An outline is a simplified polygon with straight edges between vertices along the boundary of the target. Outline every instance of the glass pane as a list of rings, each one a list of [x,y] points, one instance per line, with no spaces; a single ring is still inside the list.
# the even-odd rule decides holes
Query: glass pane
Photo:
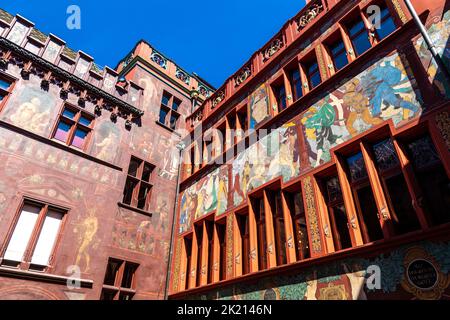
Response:
[[[77,129],[74,136],[72,143],[72,145],[78,148],[82,149],[84,145],[88,132],[84,130],[80,129]]]
[[[128,175],[130,175],[134,177],[137,177],[137,173],[142,162],[143,161],[133,158],[132,158],[130,162],[129,168],[128,171]]]
[[[334,241],[337,248],[341,250],[353,247],[352,246],[351,238],[349,233],[348,224],[348,219],[345,207],[344,205],[340,205],[332,208],[332,212],[334,216],[335,226],[337,233],[334,237]]]
[[[178,120],[178,116],[173,114],[172,113],[170,120],[170,128],[174,130],[176,129],[177,124]]]
[[[380,39],[383,39],[389,35],[396,30],[396,26],[394,20],[390,17],[381,23],[381,28],[376,30],[378,35]]]
[[[64,109],[63,114],[64,117],[68,118],[73,120],[74,119],[76,114],[78,113],[74,111],[69,109]]]
[[[164,110],[166,109],[162,107],[160,110],[159,123],[160,121],[160,123],[165,125],[166,123],[167,114],[168,114],[167,110]]]
[[[100,300],[105,301],[113,301],[117,293],[116,291],[107,290],[103,290],[102,293]]]
[[[317,72],[310,76],[310,83],[311,89],[317,87],[321,82],[321,77],[320,72]]]
[[[43,266],[47,266],[53,250],[64,214],[61,212],[50,210],[49,211],[45,218],[44,223],[39,236],[37,244],[32,257],[31,263],[36,265]]]
[[[339,181],[340,180],[336,177],[329,179],[326,183],[328,197],[328,201],[331,202],[342,199],[342,193]]]
[[[144,166],[144,172],[143,170],[142,180],[148,182],[150,181],[151,175],[153,170],[153,166],[150,165],[146,163]]]
[[[150,192],[151,188],[149,185],[143,184],[142,184],[140,188],[138,202],[138,208],[144,210],[146,210],[148,205],[147,206],[148,200],[148,196]]]
[[[342,51],[340,54],[333,56],[334,65],[336,70],[337,71],[341,69],[347,65],[348,63],[348,61],[347,56],[345,51]]]
[[[0,79],[0,87],[1,89],[8,90],[11,84],[10,82]]]
[[[364,226],[365,232],[367,232],[367,236],[366,241],[371,242],[383,239],[384,237],[378,218],[378,211],[374,197],[370,186],[366,186],[366,187],[359,189],[356,193],[359,203],[361,211],[359,216],[362,216],[362,221],[359,223]]]
[[[363,157],[362,153],[360,152],[354,156],[347,159],[347,161],[350,172],[352,182],[358,181],[362,179],[367,178],[368,176]]]
[[[110,259],[108,262],[107,268],[105,276],[104,283],[105,285],[114,286],[115,286],[115,282],[117,275],[117,273],[122,263],[122,261]]]
[[[356,54],[357,56],[361,55],[371,48],[371,44],[369,40],[369,38],[367,32],[364,31],[359,35],[351,40],[355,48]]]
[[[130,178],[128,178],[124,189],[124,196],[123,203],[129,205],[131,205],[131,203],[133,199],[133,193],[137,183],[136,181]]]
[[[79,120],[79,123],[85,126],[89,127],[91,125],[92,121],[91,119],[83,116],[81,116]]]
[[[181,101],[177,99],[174,99],[172,106],[172,108],[174,111],[178,111],[179,107],[181,103]]]
[[[122,288],[131,289],[132,289],[133,281],[133,279],[137,266],[133,264],[128,263],[127,262],[124,270],[123,277],[121,285]]]
[[[359,33],[360,32],[365,29],[365,26],[363,21],[361,20],[360,20],[353,22],[348,28],[350,37],[352,37]]]
[[[391,139],[388,139],[373,146],[374,153],[377,166],[379,170],[384,171],[399,166],[399,160],[393,143]]]
[[[171,97],[170,95],[164,94],[162,98],[162,104],[166,105],[164,106],[169,106],[169,102]]]
[[[433,165],[440,162],[440,159],[431,139],[428,135],[424,137],[419,139],[407,145],[410,152],[410,159],[413,163],[416,169],[422,169]]]
[[[390,178],[386,180],[387,191],[391,200],[394,212],[392,217],[396,233],[399,234],[403,234],[414,231],[419,230],[421,227],[414,209],[412,206],[412,200],[404,177],[401,174]]]
[[[71,129],[71,125],[68,124],[64,122],[60,121],[58,125],[57,130],[54,137],[56,139],[63,142],[67,142],[68,137],[70,129]]]
[[[133,298],[134,294],[126,293],[120,293],[119,300],[122,301],[131,301]]]
[[[22,261],[24,253],[26,249],[42,207],[37,206],[33,205],[25,204],[23,208],[16,226],[4,256],[4,260],[18,261],[18,262]]]

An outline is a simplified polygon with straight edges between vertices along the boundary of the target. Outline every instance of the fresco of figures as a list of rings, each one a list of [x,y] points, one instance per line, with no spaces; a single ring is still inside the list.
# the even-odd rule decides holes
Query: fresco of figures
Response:
[[[249,111],[250,117],[250,128],[253,129],[259,124],[270,118],[269,103],[269,95],[267,85],[263,83],[250,97]]]
[[[2,119],[16,126],[40,135],[48,135],[51,124],[51,116],[56,110],[56,101],[53,96],[37,87],[22,87],[18,93],[12,96],[2,114]]]
[[[192,222],[210,213],[215,212],[216,216],[220,216],[232,207],[242,204],[250,191],[280,176],[286,181],[298,176],[300,171],[299,148],[296,123],[291,122],[274,131],[242,153],[232,162],[224,165],[199,181],[186,190],[181,197],[180,218],[179,230],[180,234],[191,230]]]
[[[428,30],[428,32],[431,38],[448,69],[450,69],[450,9],[444,15],[441,21],[431,26]],[[432,81],[446,97],[450,98],[450,86],[441,72],[438,72],[438,68],[431,55],[422,36],[416,43],[416,49],[420,58],[426,67],[428,65],[428,73]]]
[[[273,131],[268,135],[260,140],[238,156],[232,164],[232,176],[233,184],[232,191],[233,205],[237,206],[243,203],[249,192],[274,179],[281,176],[285,182],[293,178],[298,176],[300,169],[300,157],[297,130],[297,126],[295,122],[290,122]]]
[[[303,133],[308,144],[308,152],[311,166],[316,167],[330,160],[330,149],[381,123],[386,120],[392,119],[393,123],[397,126],[421,114],[421,95],[415,91],[415,81],[409,71],[409,67],[398,54],[394,54],[376,63],[309,108],[302,116]]]

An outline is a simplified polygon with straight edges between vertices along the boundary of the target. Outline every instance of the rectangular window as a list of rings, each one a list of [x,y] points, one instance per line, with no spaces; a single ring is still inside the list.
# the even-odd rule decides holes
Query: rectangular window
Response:
[[[185,241],[186,259],[187,259],[186,264],[186,270],[184,276],[186,277],[184,278],[185,284],[185,290],[188,290],[189,288],[189,282],[191,271],[191,267],[192,247],[192,239],[190,238],[185,238],[184,241]]]
[[[285,192],[285,196],[286,200],[291,216],[292,223],[294,235],[294,239],[292,239],[295,243],[296,255],[297,261],[302,261],[302,260],[310,258],[310,248],[307,229],[305,210],[303,201],[303,197],[301,191],[296,193]]]
[[[210,221],[205,221],[206,231],[206,235],[208,239],[208,257],[207,261],[208,271],[207,283],[210,284],[213,282],[214,270],[214,223]]]
[[[14,81],[11,79],[9,79],[0,75],[0,110],[1,108],[2,103],[11,92],[12,91],[13,83]]]
[[[87,113],[73,106],[66,105],[60,115],[59,120],[53,135],[53,138],[66,144],[66,145],[75,147],[82,150],[85,149],[88,138],[92,132],[94,120],[94,116]]]
[[[359,221],[362,231],[364,242],[367,243],[383,239],[384,237],[378,216],[378,210],[368,176],[362,152],[360,152],[355,155],[347,158],[348,169],[353,193],[358,213]]]
[[[222,281],[226,279],[226,226],[223,224],[216,224],[216,230],[218,237],[220,246],[219,253],[220,254],[219,261],[219,280]]]
[[[292,90],[293,97],[294,101],[300,99],[303,95],[302,87],[302,83],[300,71],[298,68],[297,68],[290,71],[289,76],[290,83]]]
[[[165,126],[175,131],[177,128],[180,117],[179,108],[180,110],[181,100],[174,97],[170,94],[164,90],[162,99],[161,104],[160,112],[158,121]]]
[[[302,63],[305,71],[306,76],[308,80],[309,89],[311,90],[319,85],[322,81],[319,68],[318,65],[317,59],[315,56],[310,60]]]
[[[347,65],[349,61],[348,60],[346,48],[342,39],[338,39],[338,40],[334,42],[328,46],[329,53],[334,66],[335,71],[337,71],[341,69]]]
[[[42,203],[26,200],[23,204],[17,221],[3,257],[3,264],[10,266],[19,267],[22,263],[29,264],[31,269],[43,270],[48,267],[59,235],[63,219],[67,211]]]
[[[248,211],[244,214],[236,214],[237,223],[238,225],[240,234],[239,234],[241,250],[242,270],[243,275],[250,273],[250,243],[249,220]]]
[[[259,271],[267,269],[267,263],[268,265],[267,256],[267,251],[266,230],[265,209],[264,202],[262,198],[252,199],[252,204],[255,217],[257,225],[258,252],[258,257]]]
[[[135,290],[136,282],[135,276],[139,265],[134,263],[128,262],[122,260],[110,258],[106,269],[102,292],[101,295],[100,300],[132,300],[136,292]]]
[[[196,287],[199,287],[201,284],[202,271],[203,249],[203,227],[202,225],[200,226],[194,226],[194,231],[196,235],[197,239],[197,252],[196,271]]]
[[[152,181],[152,177],[155,166],[133,156],[130,161],[127,178],[124,190],[123,200],[122,202],[127,205],[141,210],[148,211],[150,203],[152,187],[153,187]]]
[[[392,139],[388,139],[375,144],[372,147],[376,165],[389,206],[393,224],[396,234],[403,234],[421,229],[418,218],[412,204],[412,199],[408,189],[406,181],[401,170],[400,163]]]
[[[367,50],[371,48],[371,44],[368,32],[364,23],[361,17],[359,17],[347,24],[348,34],[353,45],[355,52],[355,56],[359,56],[366,52]]]
[[[272,212],[273,222],[275,241],[276,254],[277,260],[277,265],[283,265],[287,263],[286,248],[286,237],[285,224],[282,205],[281,191],[272,192],[268,191],[268,198],[270,206]]]
[[[352,243],[349,228],[347,213],[344,204],[343,197],[338,177],[336,175],[335,177],[327,178],[324,183],[325,195],[331,227],[334,245],[336,251],[347,249],[352,247]]]
[[[381,10],[381,15],[380,19],[381,25],[380,23],[380,28],[376,28],[376,33],[378,37],[379,41],[385,38],[397,29],[397,27],[391,14],[386,4],[383,4],[380,6]]]
[[[422,193],[419,198],[423,202],[422,204],[431,221],[432,225],[436,226],[450,222],[450,188],[450,180],[445,169],[438,153],[430,136],[427,134],[406,142],[406,149],[408,157],[413,166],[414,172]]]
[[[275,97],[276,103],[277,103],[279,112],[280,112],[287,108],[287,102],[286,89],[284,83],[279,83],[281,84],[277,84],[273,85],[273,93]]]

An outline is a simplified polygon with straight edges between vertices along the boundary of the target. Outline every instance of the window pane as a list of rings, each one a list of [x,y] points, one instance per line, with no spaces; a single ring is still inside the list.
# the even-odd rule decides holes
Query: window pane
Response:
[[[137,177],[137,173],[140,166],[142,162],[143,161],[133,158],[132,158],[130,162],[128,173],[128,175],[130,175],[134,177]]]
[[[339,40],[330,46],[330,51],[332,58],[336,71],[340,70],[342,68],[348,64],[348,61],[346,53],[346,49],[344,44],[342,40]]]
[[[354,156],[347,159],[347,161],[349,168],[352,182],[354,182],[365,178],[368,177],[367,171],[365,165],[362,153],[360,152]]]
[[[123,203],[129,205],[131,205],[132,199],[133,201],[133,196],[134,188],[136,187],[137,183],[136,181],[131,179],[132,178],[128,178],[125,187],[124,192],[124,196]]]
[[[53,250],[55,242],[57,238],[60,227],[64,214],[61,212],[50,210],[47,215],[46,215],[42,229],[40,233],[38,241],[32,257],[31,263],[36,265],[43,266],[47,266]]]
[[[334,216],[332,220],[335,225],[336,234],[333,234],[334,242],[337,249],[343,250],[352,247],[351,237],[350,236],[348,226],[348,219],[345,207],[344,205],[340,205],[332,208],[332,213]]]
[[[68,124],[64,122],[60,121],[58,125],[57,130],[54,137],[56,139],[63,142],[67,142],[68,137],[70,129],[71,129],[71,125]]]
[[[160,123],[165,125],[166,124],[166,120],[168,112],[164,109],[166,108],[161,108],[160,111],[159,121]]]
[[[181,101],[177,99],[174,99],[172,106],[172,108],[174,111],[178,111],[179,107],[181,103]]]
[[[116,291],[108,290],[103,290],[102,293],[100,300],[105,301],[113,301],[117,293]]]
[[[297,100],[302,97],[303,93],[302,90],[302,86],[300,73],[298,69],[296,69],[291,72],[291,85],[293,92],[294,100]]]
[[[377,33],[380,39],[383,39],[389,35],[396,30],[396,26],[394,20],[390,17],[381,23],[381,28],[379,29],[377,29]]]
[[[79,123],[85,126],[89,127],[91,125],[92,121],[91,119],[83,116],[81,116],[79,120]]]
[[[117,273],[122,263],[121,261],[117,260],[110,259],[108,262],[107,268],[105,276],[104,283],[105,285],[114,286],[115,286],[116,276],[117,278]]]
[[[162,104],[166,105],[164,106],[169,106],[169,103],[171,96],[167,94],[164,94],[162,98]]]
[[[153,166],[150,166],[152,165],[146,163],[144,166],[144,172],[143,170],[142,180],[148,182],[150,181],[151,175],[153,170]]]
[[[73,120],[74,119],[77,112],[74,111],[69,109],[65,109],[63,112],[63,116],[65,117]]]
[[[342,199],[342,193],[339,181],[340,180],[336,177],[329,179],[326,183],[327,192],[328,196],[328,200],[329,202],[333,202]]]
[[[178,120],[178,116],[174,114],[171,115],[170,124],[170,128],[174,130],[176,129],[177,124]]]
[[[73,140],[72,145],[78,148],[82,149],[84,145],[88,132],[84,130],[80,129],[77,129],[74,136]]]
[[[361,55],[371,48],[371,45],[368,36],[369,35],[365,32],[364,32],[360,34],[360,35],[353,39],[352,40],[353,45],[354,45],[357,56]]]
[[[25,204],[23,208],[11,239],[8,245],[4,258],[5,260],[18,261],[18,262],[22,261],[23,256],[29,241],[39,214],[41,210],[41,207]]]
[[[4,80],[0,79],[0,87],[1,89],[8,90],[11,84],[11,83]]]
[[[311,90],[319,85],[320,85],[321,81],[321,77],[319,72],[317,72],[311,76],[310,78],[310,82]]]
[[[127,262],[124,270],[123,277],[121,285],[122,288],[131,289],[132,289],[134,275],[137,268],[137,266],[133,264],[128,263]]]
[[[409,144],[408,145],[410,156],[415,168],[419,170],[433,165],[440,162],[438,154],[429,136],[424,137],[419,139]]]
[[[359,20],[350,25],[349,28],[348,27],[350,37],[352,37],[356,35],[360,32],[365,29],[365,26],[363,21],[361,20]]]
[[[378,218],[378,211],[375,199],[373,195],[372,190],[370,186],[367,186],[357,190],[356,195],[359,202],[360,211],[359,213],[362,218],[359,223],[364,226],[363,227],[367,233],[366,242],[371,242],[383,239],[384,237]]]
[[[142,184],[139,192],[138,207],[139,209],[146,210],[147,208],[147,202],[148,196],[150,192],[151,188],[150,186],[143,183]]]
[[[378,169],[382,171],[388,170],[393,168],[399,166],[399,160],[392,140],[389,139],[382,142],[375,144],[373,148]]]
[[[318,64],[316,60],[314,60],[305,66],[309,82],[310,89],[312,89],[319,85],[321,82],[321,78],[320,73],[318,68]]]

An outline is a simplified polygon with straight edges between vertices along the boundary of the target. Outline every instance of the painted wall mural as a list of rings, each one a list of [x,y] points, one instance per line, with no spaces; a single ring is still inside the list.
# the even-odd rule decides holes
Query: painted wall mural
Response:
[[[431,26],[428,30],[430,36],[437,49],[448,69],[450,69],[450,9],[444,15],[441,21]],[[423,37],[420,37],[416,44],[416,49],[421,60],[426,67],[432,83],[438,87],[442,94],[449,98],[450,98],[450,84],[445,79],[444,75],[438,69],[437,65],[432,58]]]
[[[360,300],[387,299],[391,296],[396,299],[409,299],[436,300],[444,298],[450,298],[450,243],[425,242],[404,247],[395,250],[387,254],[367,259],[361,258],[338,261],[314,268],[306,269],[300,273],[263,279],[255,283],[239,283],[235,285],[215,290],[204,295],[194,297],[194,299],[241,300]],[[379,266],[381,270],[381,290],[369,290],[366,285],[367,271],[368,267],[374,265]]]
[[[297,126],[295,122],[290,122],[275,130],[265,137],[260,140],[238,156],[232,164],[232,176],[233,186],[231,190],[234,207],[240,205],[246,198],[248,193],[262,185],[280,176],[286,182],[293,178],[298,176],[300,171],[300,152],[297,131]]]
[[[415,91],[415,82],[407,64],[401,58],[398,54],[394,54],[376,63],[354,78],[344,84],[338,89],[316,103],[303,114],[301,121],[303,125],[303,133],[307,142],[311,167],[316,167],[331,160],[329,150],[378,124],[391,118],[397,127],[410,119],[421,115],[421,94]]]
[[[116,124],[112,122],[108,119],[103,120],[103,121],[96,123],[96,129],[94,133],[94,137],[93,142],[91,145],[91,154],[99,159],[112,163],[116,163],[119,153],[120,143],[122,134],[121,131]]]
[[[269,100],[269,95],[267,85],[263,83],[250,97],[249,109],[250,119],[250,128],[253,129],[260,123],[266,120],[270,117]]]
[[[6,121],[16,126],[40,135],[48,135],[51,123],[51,114],[56,111],[56,99],[51,95],[39,88],[33,87],[25,87],[11,97],[2,113],[2,120]]]

